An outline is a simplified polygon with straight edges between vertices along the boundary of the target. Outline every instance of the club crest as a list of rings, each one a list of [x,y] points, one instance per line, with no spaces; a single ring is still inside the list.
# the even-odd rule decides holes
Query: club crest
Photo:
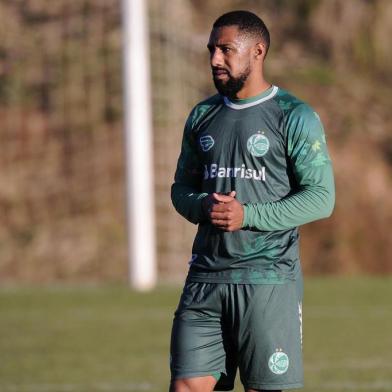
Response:
[[[268,362],[269,369],[275,374],[280,375],[286,373],[289,367],[289,359],[287,355],[287,354],[282,351],[279,350],[272,354]]]
[[[265,155],[268,151],[270,146],[269,139],[262,133],[258,133],[253,135],[248,139],[247,144],[247,148],[250,153],[251,154],[256,157],[261,157]]]

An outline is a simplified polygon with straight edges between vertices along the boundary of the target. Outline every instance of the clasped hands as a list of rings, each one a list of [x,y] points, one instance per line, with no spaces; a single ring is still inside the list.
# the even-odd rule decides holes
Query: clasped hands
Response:
[[[235,198],[236,192],[232,191],[228,194],[211,193],[202,200],[203,209],[211,223],[216,227],[222,230],[230,232],[238,230],[242,228],[244,215],[244,210],[242,204]]]

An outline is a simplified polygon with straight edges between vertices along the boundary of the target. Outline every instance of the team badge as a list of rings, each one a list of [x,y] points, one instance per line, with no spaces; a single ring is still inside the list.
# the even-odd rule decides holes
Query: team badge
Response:
[[[207,152],[208,151],[213,147],[214,143],[215,143],[213,138],[209,135],[205,135],[205,136],[200,137],[199,142],[203,152]]]
[[[289,359],[286,353],[285,353],[280,349],[273,353],[269,359],[268,364],[270,370],[275,374],[279,375],[284,374],[288,370],[289,364]]]
[[[256,157],[261,157],[265,155],[268,151],[270,146],[269,139],[262,133],[258,133],[253,135],[248,139],[247,144],[247,148],[250,153],[251,154]]]

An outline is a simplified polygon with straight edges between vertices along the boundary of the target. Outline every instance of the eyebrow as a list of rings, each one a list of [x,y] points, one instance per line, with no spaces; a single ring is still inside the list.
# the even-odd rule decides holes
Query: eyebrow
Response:
[[[234,48],[235,44],[230,42],[228,43],[212,44],[208,43],[207,46],[208,49],[210,49],[214,47],[218,47],[233,46]]]

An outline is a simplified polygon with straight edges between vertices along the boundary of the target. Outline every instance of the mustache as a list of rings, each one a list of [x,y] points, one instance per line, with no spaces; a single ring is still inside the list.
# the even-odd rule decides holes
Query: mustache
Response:
[[[220,67],[211,67],[212,69],[212,73],[214,74],[218,73],[222,73],[223,72],[228,74],[229,76],[230,74],[230,73],[227,69]]]

